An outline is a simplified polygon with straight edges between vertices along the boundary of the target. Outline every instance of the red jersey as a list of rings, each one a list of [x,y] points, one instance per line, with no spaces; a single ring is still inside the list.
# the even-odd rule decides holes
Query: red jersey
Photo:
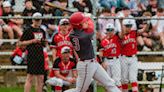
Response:
[[[136,31],[131,31],[123,37],[122,42],[122,52],[121,50],[122,55],[129,56],[135,55],[137,52],[137,40],[136,42],[137,35]]]
[[[54,63],[53,66],[53,71],[59,71],[61,75],[64,75],[62,76],[66,77],[70,74],[72,70],[76,70],[76,61],[74,59],[70,59],[68,62],[67,64],[66,62],[66,64],[61,61],[61,58],[57,58]]]
[[[57,35],[54,35],[51,45],[51,48],[55,48],[57,51],[56,57],[57,56],[61,56],[61,47],[62,49],[65,45],[66,46],[70,47],[71,53],[72,56],[73,54],[73,47],[71,41],[70,43],[70,39],[69,34],[65,35],[65,36],[59,33],[55,34]]]
[[[121,50],[120,49],[121,45],[120,44],[120,40],[119,36],[115,34],[113,37],[106,39],[108,38],[106,38],[101,41],[101,45],[103,48],[103,56],[106,57],[110,57],[108,58],[112,57],[116,57],[120,55]]]

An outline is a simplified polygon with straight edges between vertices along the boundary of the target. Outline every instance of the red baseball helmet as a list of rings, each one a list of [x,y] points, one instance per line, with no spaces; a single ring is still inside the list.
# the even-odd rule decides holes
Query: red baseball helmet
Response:
[[[77,25],[81,23],[81,21],[82,23],[85,18],[84,14],[81,12],[76,12],[74,13],[70,16],[70,23],[73,25]]]

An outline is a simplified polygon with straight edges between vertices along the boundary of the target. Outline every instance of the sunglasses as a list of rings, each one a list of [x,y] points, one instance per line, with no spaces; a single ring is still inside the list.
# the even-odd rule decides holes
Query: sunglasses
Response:
[[[62,23],[64,24],[60,24],[63,25],[69,25],[69,23]]]
[[[112,28],[107,28],[106,30],[107,32],[111,32],[115,30]]]
[[[124,26],[128,27],[126,28],[131,28],[132,26],[133,25],[129,24]]]

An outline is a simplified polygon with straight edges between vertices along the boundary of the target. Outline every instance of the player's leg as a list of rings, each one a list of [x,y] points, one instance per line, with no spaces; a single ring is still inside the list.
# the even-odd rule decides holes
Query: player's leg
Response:
[[[63,81],[64,80],[54,77],[49,79],[46,81],[46,83],[52,85],[50,86],[54,86],[55,92],[61,92],[62,91]]]
[[[122,90],[121,79],[121,67],[119,59],[114,59],[112,63],[111,69],[112,79],[116,80],[115,81],[116,86],[121,90]]]
[[[90,84],[91,84],[93,75],[94,75],[97,68],[97,66],[96,61],[94,62],[78,62],[77,67],[78,76],[76,84],[76,89],[70,89],[63,92],[86,92]]]
[[[32,81],[34,77],[34,75],[28,74],[27,75],[27,76],[24,88],[24,92],[30,92],[32,84]]]
[[[128,87],[129,79],[128,75],[129,77],[129,71],[128,73],[129,69],[128,62],[128,57],[122,56],[120,57],[121,67],[121,77],[122,87],[122,91],[124,92],[128,92]]]
[[[132,92],[138,92],[138,87],[137,80],[138,66],[138,61],[137,57],[132,57],[130,62],[129,71],[129,79],[131,83],[132,87]]]
[[[42,90],[44,82],[43,83],[44,79],[44,75],[35,75],[36,77],[36,87],[35,85],[36,89],[36,92],[42,92]]]
[[[105,71],[101,65],[96,62],[96,65],[97,69],[95,73],[94,72],[94,77],[93,78],[98,81],[105,86],[105,87],[107,91],[108,92],[121,92],[117,87],[115,84],[115,81],[109,77],[109,76],[106,71]]]

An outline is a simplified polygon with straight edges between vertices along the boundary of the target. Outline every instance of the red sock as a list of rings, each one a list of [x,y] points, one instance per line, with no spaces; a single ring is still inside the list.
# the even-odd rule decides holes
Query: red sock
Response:
[[[128,92],[128,84],[122,84],[122,92]]]
[[[58,86],[55,86],[55,90],[62,90],[62,87]]]
[[[138,92],[138,86],[137,82],[132,82],[131,84],[132,88],[132,92]]]

